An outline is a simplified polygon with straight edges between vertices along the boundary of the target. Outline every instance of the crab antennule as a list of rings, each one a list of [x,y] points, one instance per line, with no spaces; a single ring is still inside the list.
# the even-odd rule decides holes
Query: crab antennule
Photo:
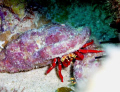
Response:
[[[63,77],[61,73],[62,68],[62,64],[61,63],[60,58],[57,59],[58,63],[58,73],[61,80],[62,83],[63,81]]]
[[[46,74],[48,74],[56,65],[57,59],[55,57],[53,60],[52,66],[47,70]]]
[[[88,43],[86,43],[86,44],[81,47],[84,48],[85,48],[90,45],[94,43],[94,41],[92,40]]]
[[[96,53],[103,52],[105,51],[99,50],[91,50],[79,49],[79,52],[84,53]]]

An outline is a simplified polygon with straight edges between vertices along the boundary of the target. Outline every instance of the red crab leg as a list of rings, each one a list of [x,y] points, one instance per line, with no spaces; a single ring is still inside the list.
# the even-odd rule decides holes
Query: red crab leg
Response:
[[[79,49],[79,52],[84,53],[94,53],[105,52],[101,50],[89,50],[85,49],[87,50],[83,49]]]
[[[52,66],[47,70],[46,74],[48,74],[56,65],[57,59],[55,57],[53,60]]]
[[[94,41],[92,39],[90,42],[85,44],[85,45],[82,46],[82,48],[84,48],[94,43]]]
[[[62,83],[63,81],[63,77],[61,73],[62,68],[62,64],[61,63],[60,58],[57,59],[58,63],[58,73],[61,80]]]
[[[79,60],[83,60],[84,56],[83,54],[77,51],[73,52],[78,56],[74,59]]]
[[[69,62],[66,58],[62,63],[65,67],[68,67],[70,65],[71,61],[70,59]]]

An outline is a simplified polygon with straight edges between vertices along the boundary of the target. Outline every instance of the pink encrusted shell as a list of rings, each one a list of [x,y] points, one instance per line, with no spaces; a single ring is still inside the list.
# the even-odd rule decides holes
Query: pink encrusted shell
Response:
[[[68,26],[59,24],[50,24],[45,26],[44,26],[39,29],[35,29],[31,30],[28,31],[23,34],[17,39],[8,44],[5,49],[0,52],[0,72],[8,72],[13,73],[21,71],[25,71],[33,69],[33,68],[45,66],[49,64],[51,64],[53,58],[60,57],[61,57],[64,55],[68,54],[77,50],[83,46],[89,38],[90,34],[90,32],[89,28],[85,27],[86,28],[82,28],[82,31],[77,31]]]

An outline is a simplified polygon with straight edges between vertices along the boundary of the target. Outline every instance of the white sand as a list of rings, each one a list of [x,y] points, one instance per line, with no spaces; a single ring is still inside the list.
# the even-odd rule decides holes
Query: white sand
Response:
[[[55,92],[56,89],[60,87],[64,87],[69,85],[71,83],[67,81],[70,79],[69,76],[70,73],[69,72],[70,67],[67,68],[63,70],[62,69],[62,73],[64,78],[64,82],[60,82],[62,81],[57,77],[55,69],[54,69],[47,75],[44,74],[47,69],[47,67],[43,67],[45,68],[35,69],[33,70],[28,72],[24,72],[11,74],[5,73],[0,73],[0,92],[3,92],[1,91],[5,92],[6,89],[7,91],[8,92],[13,92],[13,90],[17,90],[17,92],[23,92],[21,91],[26,92]]]

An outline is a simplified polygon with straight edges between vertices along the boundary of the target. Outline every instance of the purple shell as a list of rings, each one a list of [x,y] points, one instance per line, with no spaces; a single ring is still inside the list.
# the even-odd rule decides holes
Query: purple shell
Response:
[[[31,70],[31,69],[48,65],[49,64],[51,64],[53,58],[60,57],[61,57],[64,55],[68,54],[77,50],[83,46],[89,38],[90,34],[90,30],[86,27],[87,28],[82,28],[82,31],[77,31],[68,26],[64,25],[56,24],[51,24],[41,27],[43,28],[30,30],[23,34],[17,39],[8,44],[5,49],[1,51],[0,56],[0,72],[11,72],[9,73],[15,72]]]

